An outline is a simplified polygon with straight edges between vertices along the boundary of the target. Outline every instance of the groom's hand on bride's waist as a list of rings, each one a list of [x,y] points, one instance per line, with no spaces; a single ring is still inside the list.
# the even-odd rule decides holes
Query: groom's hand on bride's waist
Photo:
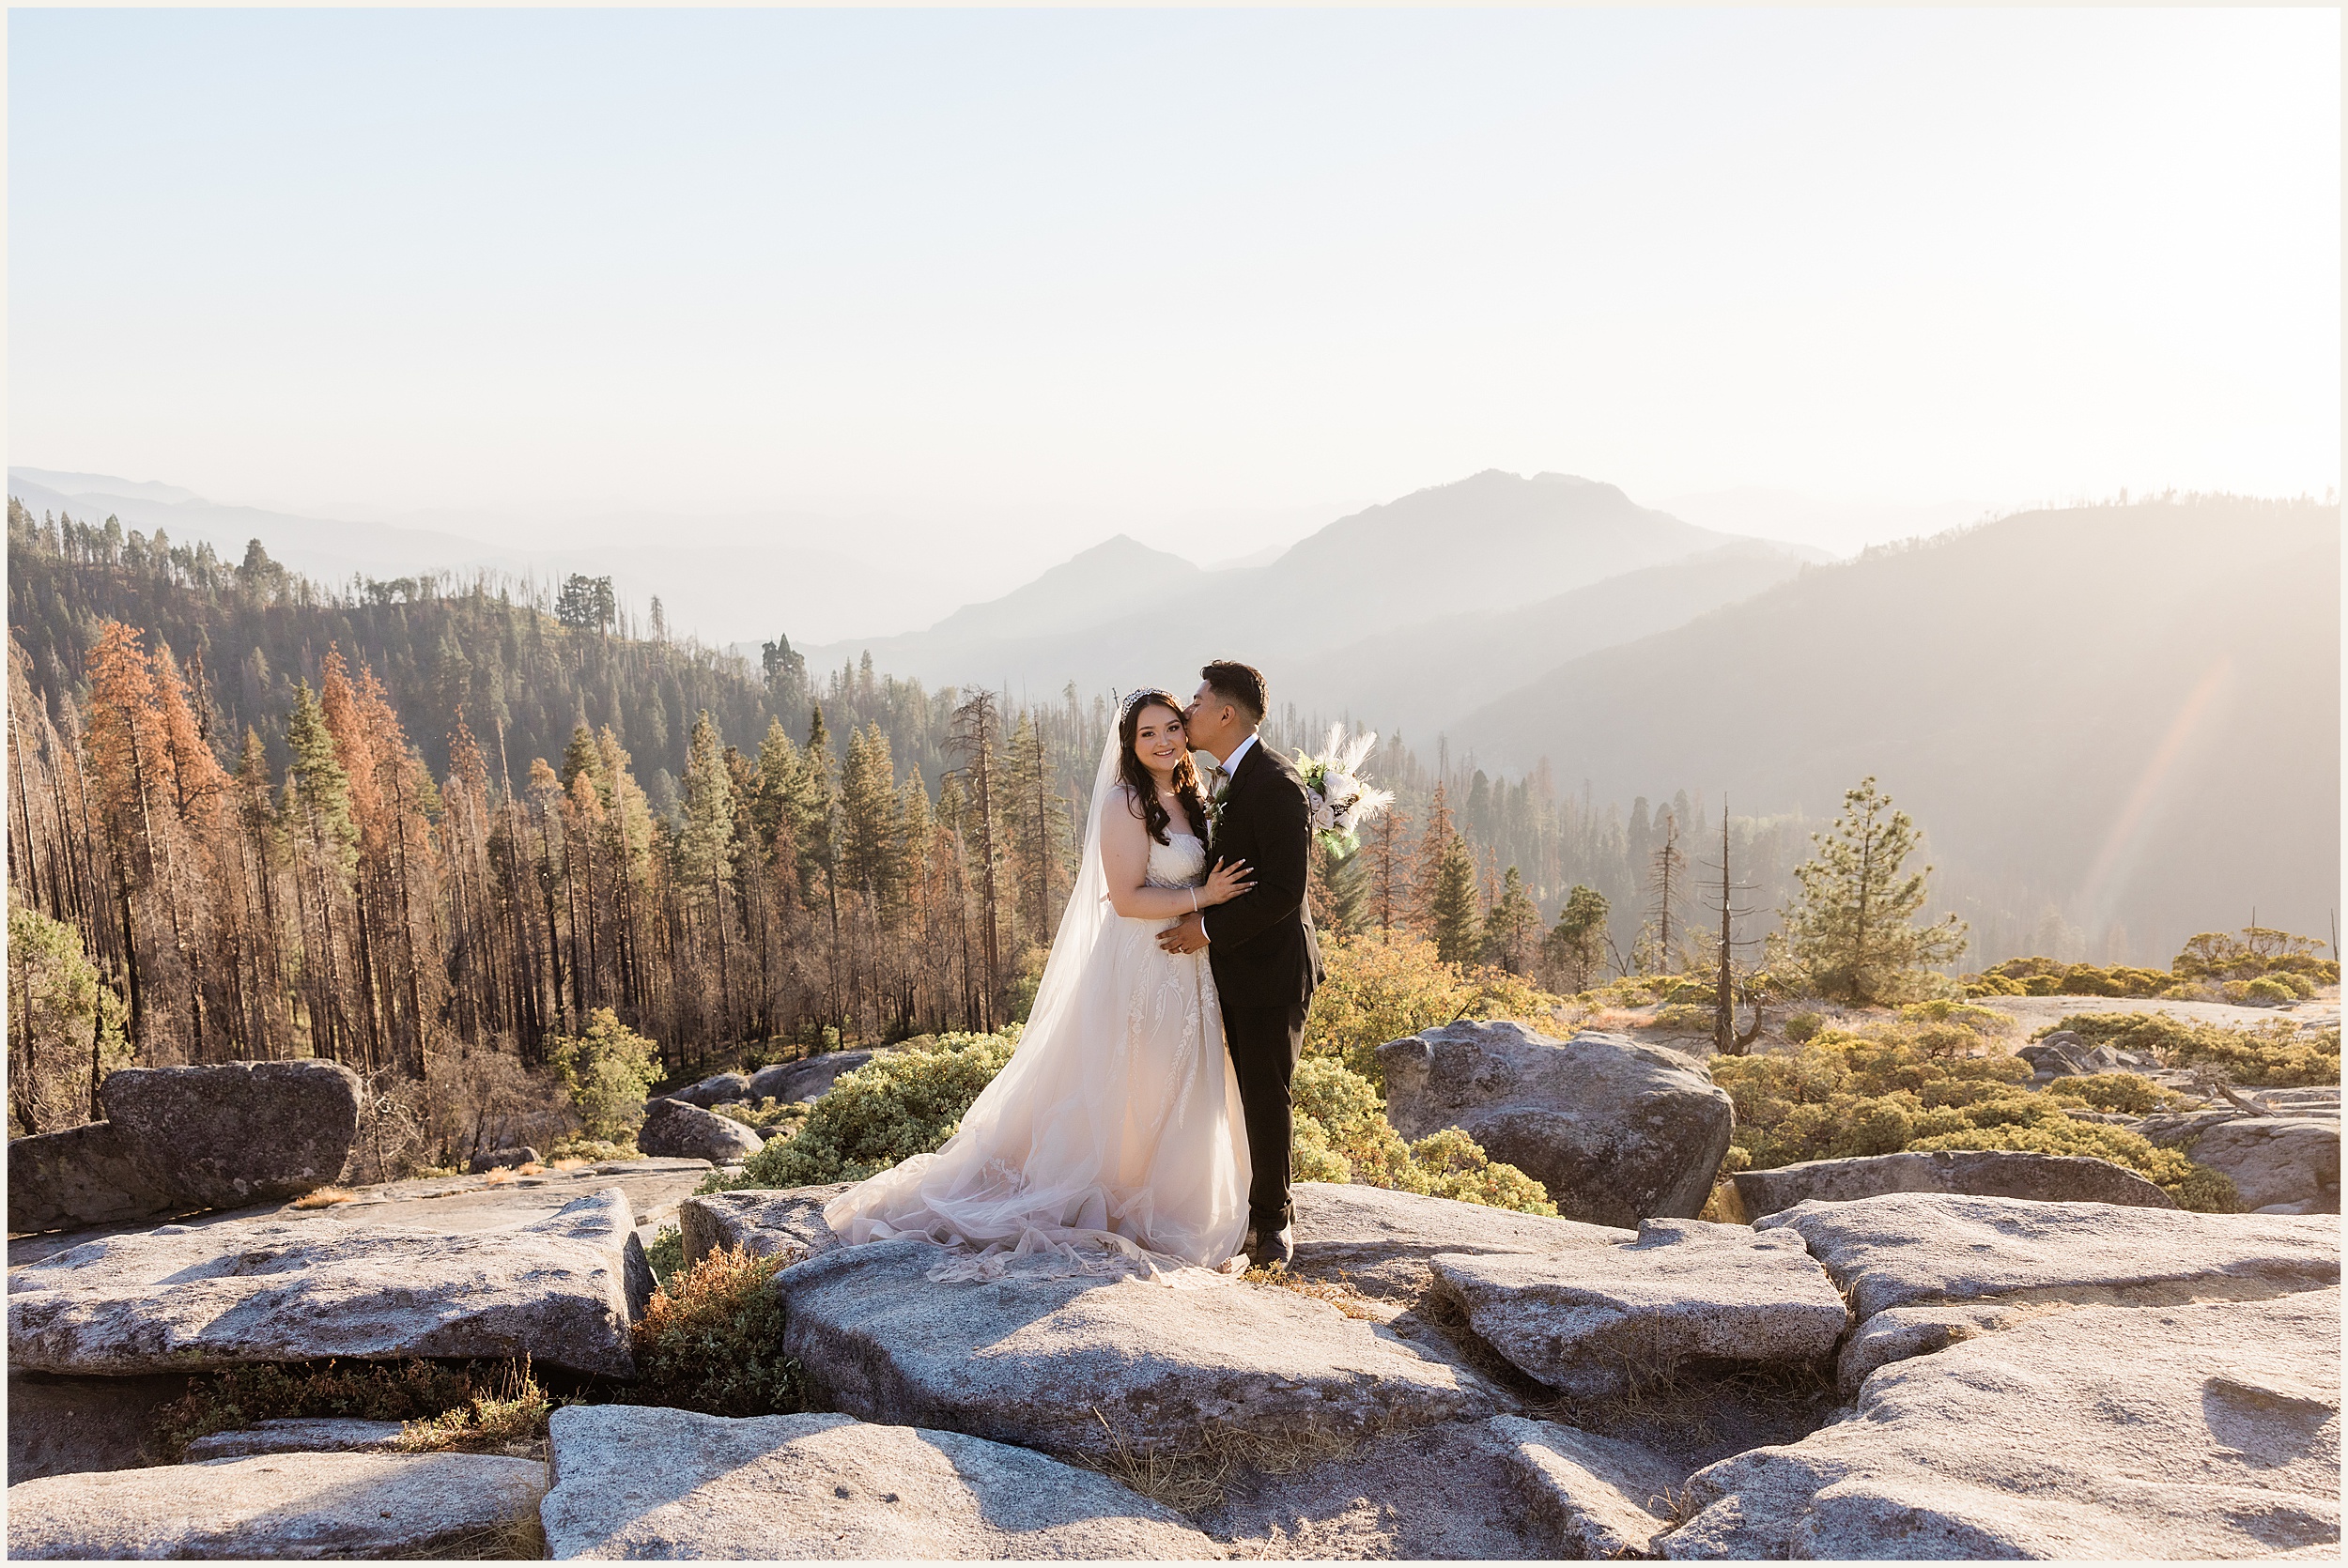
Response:
[[[1177,923],[1159,933],[1157,940],[1160,946],[1168,953],[1181,954],[1199,951],[1209,945],[1201,914],[1193,913],[1183,915]]]

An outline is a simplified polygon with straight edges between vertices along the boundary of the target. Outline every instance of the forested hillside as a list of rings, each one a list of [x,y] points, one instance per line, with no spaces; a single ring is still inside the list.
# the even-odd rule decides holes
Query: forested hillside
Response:
[[[2121,936],[2109,957],[2155,962],[2193,932],[2248,920],[2321,932],[2337,903],[2340,870],[2340,512],[2336,506],[2211,497],[2025,514],[1944,538],[1817,569],[1675,630],[1585,655],[1537,676],[1460,723],[1452,742],[1504,768],[1551,764],[1613,799],[1691,778],[1727,788],[1739,809],[1825,815],[1850,782],[1870,773],[1926,826],[1941,885],[1974,922],[1982,958],[2026,950],[2038,911],[2058,908],[2093,952]]]

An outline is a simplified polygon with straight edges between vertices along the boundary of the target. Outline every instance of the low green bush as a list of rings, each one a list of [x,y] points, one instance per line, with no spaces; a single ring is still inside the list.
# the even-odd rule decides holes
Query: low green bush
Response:
[[[1464,968],[1442,960],[1434,944],[1408,937],[1365,936],[1323,943],[1324,980],[1314,992],[1306,1022],[1305,1053],[1338,1058],[1352,1071],[1383,1088],[1383,1073],[1375,1055],[1379,1045],[1463,1018],[1545,1021],[1560,1000],[1522,978],[1497,968]]]
[[[2329,1085],[2340,1083],[2340,1028],[2309,1029],[2291,1020],[2279,1020],[2251,1030],[2150,1013],[2096,1013],[2066,1016],[2055,1027],[2076,1033],[2092,1045],[2108,1043],[2119,1050],[2151,1053],[2166,1068],[2214,1068],[2230,1082],[2238,1085],[2272,1087]]]
[[[1301,1060],[1292,1084],[1295,1128],[1292,1161],[1296,1179],[1358,1183],[1553,1217],[1557,1211],[1541,1184],[1513,1165],[1492,1161],[1467,1134],[1448,1129],[1408,1145],[1386,1119],[1384,1104],[1375,1085],[1334,1058],[1323,1056]]]
[[[1021,1031],[1015,1024],[999,1034],[948,1034],[875,1055],[863,1066],[841,1076],[809,1111],[799,1130],[790,1138],[772,1140],[746,1161],[736,1187],[782,1188],[860,1180],[915,1155],[934,1151],[951,1136],[970,1104],[1010,1060]]]
[[[1784,1033],[1788,1040],[1798,1045],[1806,1043],[1816,1037],[1826,1025],[1822,1015],[1815,1011],[1800,1011],[1790,1015],[1784,1022]]]
[[[681,1227],[670,1226],[657,1230],[654,1242],[644,1249],[646,1260],[657,1284],[665,1286],[672,1275],[683,1267],[683,1244]]]
[[[783,1306],[769,1282],[785,1259],[754,1256],[745,1249],[715,1250],[665,1282],[631,1331],[639,1378],[623,1395],[629,1403],[674,1407],[719,1416],[741,1417],[796,1412],[804,1404],[800,1368],[782,1353]]]
[[[2124,1129],[2067,1116],[2064,1097],[2031,1091],[2029,1063],[1991,1048],[1968,1015],[1987,1010],[1952,1008],[1941,1016],[1913,1008],[1909,1017],[1823,1031],[1793,1053],[1713,1060],[1711,1075],[1731,1096],[1736,1111],[1735,1146],[1743,1150],[1752,1168],[1770,1168],[1804,1161],[1946,1148],[2015,1148],[2104,1158],[2145,1175],[2186,1207],[2227,1207],[2223,1178]],[[2136,1085],[2070,1091],[2069,1103],[2093,1103],[2095,1096],[2152,1104],[2159,1090],[2139,1078]]]

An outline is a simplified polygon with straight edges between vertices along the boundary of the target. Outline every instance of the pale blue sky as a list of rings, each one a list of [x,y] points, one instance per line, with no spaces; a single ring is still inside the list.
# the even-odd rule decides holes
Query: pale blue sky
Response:
[[[1644,500],[1744,485],[1900,502],[2002,502],[2160,484],[2316,493],[2338,480],[2340,417],[2339,19],[2334,11],[1948,12],[252,12],[11,11],[8,22],[9,461],[182,484],[215,499],[352,515],[456,508],[477,533],[606,512],[869,511],[1000,530],[1046,559],[1123,526],[1160,543],[1193,517],[1204,558],[1263,529],[1495,467],[1610,479]]]

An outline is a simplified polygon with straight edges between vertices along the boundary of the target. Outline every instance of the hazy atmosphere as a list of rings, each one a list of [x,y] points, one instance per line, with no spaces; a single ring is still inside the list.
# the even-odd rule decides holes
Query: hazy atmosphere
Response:
[[[2269,1560],[2340,1551],[2341,13],[2314,8],[1793,8],[16,9],[8,16],[7,1065],[8,1558],[603,1560]]]
[[[1486,469],[1587,475],[1703,526],[1847,551],[2015,507],[2134,487],[2320,495],[2339,470],[2338,18],[2328,11],[1072,13],[19,11],[10,18],[10,464],[174,486],[217,505],[431,530],[466,540],[319,545],[310,570],[386,574],[477,561],[610,573],[711,642],[905,633],[1120,531],[1203,566],[1257,556],[1364,506]]]

